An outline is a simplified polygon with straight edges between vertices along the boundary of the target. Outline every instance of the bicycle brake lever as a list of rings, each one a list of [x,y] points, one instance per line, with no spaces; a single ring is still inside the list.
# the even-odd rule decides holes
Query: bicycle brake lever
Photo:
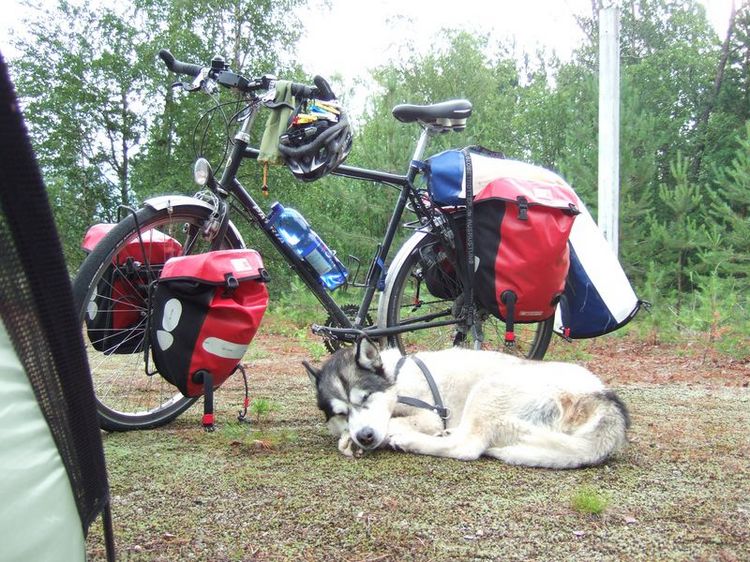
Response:
[[[270,89],[263,94],[260,98],[262,104],[267,106],[274,103],[276,95],[276,91],[275,87]]]
[[[197,79],[192,82],[176,81],[170,86],[175,89],[179,88],[187,92],[192,92],[200,90],[204,88],[204,81]]]
[[[208,68],[203,68],[191,83],[185,82],[178,82],[172,85],[180,84],[185,91],[192,92],[202,90],[209,94],[215,93],[217,86],[215,81],[210,74],[211,70]]]

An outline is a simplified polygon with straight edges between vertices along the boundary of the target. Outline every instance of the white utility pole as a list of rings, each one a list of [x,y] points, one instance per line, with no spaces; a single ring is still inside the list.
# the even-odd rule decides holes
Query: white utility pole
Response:
[[[598,225],[616,255],[618,254],[619,222],[619,132],[620,79],[619,10],[616,0],[605,1],[599,13],[599,106],[598,201]]]

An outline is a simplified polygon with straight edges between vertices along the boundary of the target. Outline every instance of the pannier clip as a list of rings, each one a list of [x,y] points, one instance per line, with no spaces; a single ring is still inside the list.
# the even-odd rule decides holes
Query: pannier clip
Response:
[[[518,220],[528,220],[528,210],[529,206],[528,201],[525,196],[517,196],[517,202],[519,207]]]
[[[225,280],[225,289],[222,295],[225,298],[229,298],[239,286],[239,282],[233,274],[230,272],[225,274],[224,278]]]

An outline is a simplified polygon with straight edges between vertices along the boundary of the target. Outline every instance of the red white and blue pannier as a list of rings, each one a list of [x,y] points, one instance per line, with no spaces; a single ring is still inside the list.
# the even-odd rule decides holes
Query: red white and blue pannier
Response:
[[[459,231],[460,238],[469,243],[466,252],[474,271],[471,281],[475,302],[507,324],[506,341],[514,341],[513,322],[538,322],[550,318],[559,309],[555,326],[559,332],[573,338],[600,335],[623,325],[635,315],[641,303],[636,297],[619,263],[609,250],[601,234],[575,192],[560,176],[547,169],[520,161],[505,159],[501,154],[479,147],[470,147],[460,150],[449,150],[428,158],[423,165],[431,201],[441,207],[459,209],[453,216],[466,216],[466,220],[455,222],[465,229],[470,223],[473,237]]]
[[[450,150],[431,157],[426,162],[429,193],[433,203],[446,207],[466,206],[466,228],[471,228],[474,240],[465,235],[468,262],[465,270],[473,270],[472,284],[475,301],[484,309],[506,322],[506,341],[511,342],[515,339],[513,328],[515,322],[539,322],[552,316],[563,293],[569,266],[568,237],[578,211],[576,206],[577,198],[571,187],[557,175],[545,169],[522,162],[506,159],[498,154],[479,147],[470,147],[462,150]]]
[[[571,263],[564,294],[557,311],[554,327],[555,331],[564,336],[574,339],[593,338],[617,330],[633,319],[642,306],[648,305],[637,297],[619,261],[583,203],[580,199],[578,205],[582,213],[577,218],[570,235]]]

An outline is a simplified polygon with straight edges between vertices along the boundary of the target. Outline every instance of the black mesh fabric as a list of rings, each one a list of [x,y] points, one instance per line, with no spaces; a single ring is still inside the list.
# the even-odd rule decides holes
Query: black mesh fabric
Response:
[[[0,312],[17,354],[26,371],[67,471],[85,535],[94,519],[103,511],[108,514],[109,493],[101,437],[97,422],[93,388],[83,344],[81,327],[74,308],[70,281],[45,189],[26,131],[5,62],[0,55],[0,223]]]

